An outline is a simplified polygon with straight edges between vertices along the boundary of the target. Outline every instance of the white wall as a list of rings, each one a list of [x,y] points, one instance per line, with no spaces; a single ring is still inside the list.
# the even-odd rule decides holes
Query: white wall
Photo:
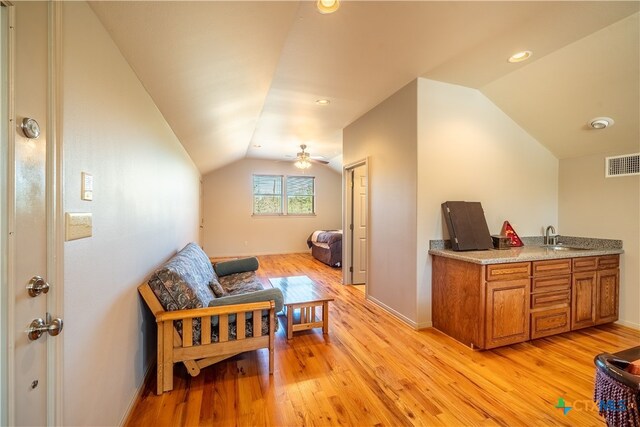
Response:
[[[369,247],[368,296],[411,324],[415,325],[416,315],[416,193],[417,163],[416,159],[417,141],[417,83],[415,80],[345,128],[343,134],[343,163],[348,164],[367,158],[369,171],[368,183],[369,199]]]
[[[570,159],[561,159],[560,164],[559,189],[559,218],[560,232],[567,235],[596,237],[622,240],[625,253],[621,255],[620,282],[620,307],[619,318],[620,323],[640,329],[640,176],[604,178],[605,156],[632,154],[628,152],[613,152]]]
[[[116,425],[120,423],[143,381],[144,374],[154,356],[153,344],[155,325],[146,314],[136,288],[159,265],[187,243],[198,239],[199,192],[199,173],[145,90],[87,4],[83,2],[65,2],[63,8],[63,93],[64,203],[66,212],[91,212],[93,216],[93,237],[64,243],[64,421],[66,425]],[[82,170],[94,175],[94,201],[80,201],[80,179]]]
[[[203,247],[209,256],[232,256],[308,252],[306,240],[313,231],[319,229],[341,229],[341,175],[329,167],[315,164],[304,173],[294,167],[292,162],[252,159],[243,159],[207,174],[203,180]],[[316,208],[316,216],[252,216],[252,174],[302,175],[315,176]]]
[[[551,224],[557,227],[558,193],[558,161],[550,152],[527,133],[478,90],[420,78],[418,84],[418,195],[418,243],[417,247],[418,283],[418,322],[422,327],[431,323],[431,259],[427,253],[430,240],[448,238],[441,211],[441,203],[451,200],[478,201],[482,203],[490,232],[498,235],[504,221],[508,220],[520,236],[541,235],[543,228]],[[557,228],[558,232],[567,234],[564,229]]]

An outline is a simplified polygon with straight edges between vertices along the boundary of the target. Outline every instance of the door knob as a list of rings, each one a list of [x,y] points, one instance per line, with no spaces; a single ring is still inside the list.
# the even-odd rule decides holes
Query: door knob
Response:
[[[32,297],[36,297],[42,293],[46,294],[49,290],[49,285],[42,277],[38,276],[32,277],[27,286],[28,294]]]
[[[37,318],[33,320],[28,329],[27,332],[29,339],[32,341],[36,340],[42,336],[45,331],[51,336],[56,336],[62,331],[63,327],[63,320],[59,318],[50,319],[50,317],[47,313],[47,317],[49,321],[48,323],[41,318]]]

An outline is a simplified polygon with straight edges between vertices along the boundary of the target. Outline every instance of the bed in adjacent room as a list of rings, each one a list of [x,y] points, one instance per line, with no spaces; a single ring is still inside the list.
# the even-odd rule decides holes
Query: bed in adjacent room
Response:
[[[332,267],[340,267],[342,260],[342,230],[317,230],[312,233],[307,240],[308,247],[311,249],[313,257],[326,264]]]

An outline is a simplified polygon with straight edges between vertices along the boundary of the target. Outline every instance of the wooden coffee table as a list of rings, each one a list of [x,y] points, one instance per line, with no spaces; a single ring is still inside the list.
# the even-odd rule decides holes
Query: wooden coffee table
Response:
[[[322,327],[324,335],[328,333],[329,310],[328,303],[334,299],[324,295],[316,289],[316,285],[306,276],[291,276],[293,277],[271,278],[269,280],[274,287],[282,291],[284,298],[284,312],[286,319],[287,338],[291,339],[295,331],[307,330]]]

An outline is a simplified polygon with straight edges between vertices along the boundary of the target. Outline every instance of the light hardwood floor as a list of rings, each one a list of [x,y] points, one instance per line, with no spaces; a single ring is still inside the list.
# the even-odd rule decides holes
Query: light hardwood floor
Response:
[[[640,344],[640,332],[616,325],[597,327],[488,351],[474,351],[434,329],[416,331],[365,299],[362,291],[340,284],[340,271],[326,267],[307,254],[260,256],[259,276],[267,283],[267,277],[307,275],[335,299],[330,308],[330,331],[325,337],[320,329],[297,333],[292,340],[287,340],[282,320],[276,342],[275,369],[273,376],[268,375],[268,351],[262,350],[246,353],[204,369],[199,377],[191,378],[182,366],[176,368],[174,391],[155,396],[155,376],[151,375],[140,400],[133,409],[127,425],[163,426],[230,425],[250,426],[271,425],[293,426],[358,425],[420,425],[429,426],[492,425],[527,426],[538,425],[605,426],[592,402],[594,370],[593,357],[600,352],[614,352]],[[561,396],[573,408],[565,415],[556,405]]]

